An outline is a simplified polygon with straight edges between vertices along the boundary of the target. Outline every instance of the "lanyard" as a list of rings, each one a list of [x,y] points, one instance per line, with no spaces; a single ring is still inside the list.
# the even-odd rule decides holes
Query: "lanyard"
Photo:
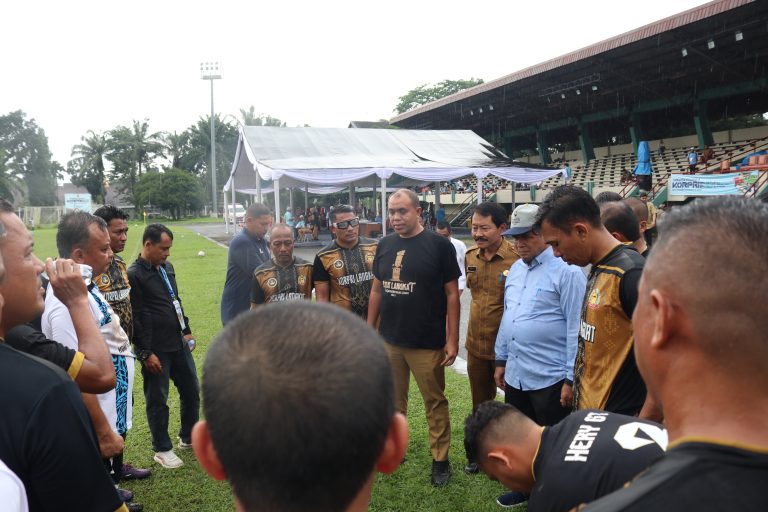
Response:
[[[111,322],[111,314],[109,313],[109,309],[106,303],[100,299],[100,297],[93,290],[93,285],[89,287],[89,292],[96,302],[98,307],[102,314],[102,317],[99,322],[99,327],[102,327],[107,324]]]
[[[159,271],[165,283],[170,295],[172,299],[172,300],[176,300],[175,294],[173,290],[169,280],[166,272],[163,266],[159,266]]]

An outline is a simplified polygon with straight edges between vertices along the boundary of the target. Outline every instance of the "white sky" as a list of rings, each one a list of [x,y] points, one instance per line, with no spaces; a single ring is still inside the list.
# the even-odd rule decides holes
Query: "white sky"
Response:
[[[104,131],[136,119],[149,119],[151,131],[182,131],[210,111],[210,83],[200,79],[200,61],[219,60],[224,78],[215,82],[215,111],[239,117],[239,109],[254,105],[257,112],[280,118],[291,126],[346,127],[351,120],[375,120],[392,117],[398,97],[420,84],[474,77],[488,81],[699,5],[702,0],[647,0],[634,6],[615,0],[478,0],[458,2],[453,0],[323,1],[288,0],[220,1],[135,0],[131,2],[9,0],[3,3],[0,21],[0,115],[21,108],[45,130],[55,159],[66,165],[72,148],[88,130]]]

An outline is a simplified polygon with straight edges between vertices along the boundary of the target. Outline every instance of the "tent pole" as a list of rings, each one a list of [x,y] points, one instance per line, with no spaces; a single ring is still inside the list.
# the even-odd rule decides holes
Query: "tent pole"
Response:
[[[223,194],[224,204],[224,211],[225,227],[225,231],[228,235],[229,233],[229,220],[228,211],[227,198],[227,194],[225,193]]]
[[[386,208],[386,189],[387,185],[386,182],[386,178],[381,178],[381,214],[382,232],[382,236],[386,236],[386,214],[385,216]]]
[[[434,181],[435,191],[435,203],[434,201],[435,208],[435,212],[440,208],[441,202],[441,198],[440,189],[441,183],[440,181],[436,181],[435,183]]]
[[[233,177],[232,186],[232,203],[234,215],[233,218],[234,219],[233,226],[233,234],[237,234],[236,208],[235,210],[236,200],[236,192],[234,184],[234,179]],[[226,203],[226,198],[225,201]]]
[[[256,182],[256,198],[257,202],[262,203],[262,202],[261,179],[258,170],[254,167]]]
[[[479,177],[477,177],[477,204],[481,204],[483,201],[483,179]]]
[[[294,209],[293,196],[293,187],[289,188],[289,207],[291,211],[291,213]]]
[[[372,190],[373,207],[374,213],[374,218],[378,213],[377,190],[377,185],[374,179]]]
[[[308,211],[308,183],[305,183],[305,187],[304,190],[305,194],[304,209],[304,215],[306,216]],[[305,218],[306,221],[306,217]]]
[[[280,207],[279,184],[279,178],[273,180],[273,190],[275,213],[275,223],[280,223],[281,213]]]

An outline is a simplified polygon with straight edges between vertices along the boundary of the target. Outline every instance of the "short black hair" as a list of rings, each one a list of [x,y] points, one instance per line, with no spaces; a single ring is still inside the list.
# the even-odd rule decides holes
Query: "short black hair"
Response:
[[[337,215],[345,213],[356,213],[353,207],[349,205],[343,204],[338,205],[333,207],[333,209],[329,213],[330,220],[332,223],[336,221]]]
[[[599,206],[605,203],[609,202],[620,201],[623,199],[621,195],[615,192],[611,191],[604,191],[599,193],[595,197],[595,201]]]
[[[129,218],[129,215],[123,210],[115,206],[111,205],[105,205],[100,207],[92,213],[94,215],[104,219],[108,226],[110,222],[115,219],[126,220],[126,222]]]
[[[301,302],[269,304],[242,314],[225,326],[209,348],[204,365],[202,391],[205,416],[214,446],[235,494],[246,510],[317,511],[327,512],[345,510],[371,476],[388,434],[394,411],[394,389],[390,367],[382,338],[357,317],[335,305]]]
[[[75,210],[64,215],[59,222],[56,237],[56,244],[60,258],[70,258],[74,249],[84,247],[90,240],[90,225],[97,224],[101,230],[107,231],[107,224],[102,218],[80,210]]]
[[[614,202],[605,203],[600,207],[601,215],[601,220],[603,224],[610,233],[617,232],[626,240],[633,242],[639,239],[641,236],[638,217],[629,205],[621,201],[612,201]]]
[[[0,213],[15,213],[14,207],[13,206],[10,202],[3,198],[0,198]]]
[[[142,237],[142,245],[148,240],[154,245],[160,242],[163,233],[167,234],[170,239],[173,240],[173,234],[169,228],[162,224],[156,223],[147,226],[144,231]]]
[[[636,197],[630,197],[623,200],[623,202],[630,206],[640,221],[648,221],[649,211],[647,203],[643,201]]]
[[[272,214],[271,210],[266,206],[261,203],[255,202],[248,206],[245,212],[245,217],[256,218],[263,216],[271,216]]]
[[[477,214],[483,217],[487,217],[490,216],[492,221],[497,228],[504,224],[508,224],[508,213],[502,206],[497,203],[489,201],[481,203],[474,207],[473,214]]]
[[[441,221],[437,223],[436,228],[439,229],[444,229],[451,233],[452,231],[450,224],[446,221]]]
[[[584,189],[571,185],[560,185],[548,194],[540,206],[537,214],[535,227],[538,229],[545,220],[554,227],[570,234],[573,223],[581,221],[586,222],[594,227],[601,227],[600,212],[599,207],[595,201]]]
[[[476,462],[480,462],[485,456],[485,442],[491,430],[493,430],[509,415],[514,421],[506,426],[525,424],[527,420],[531,421],[512,405],[494,400],[489,400],[479,405],[477,409],[465,419],[464,428],[464,444],[467,460]],[[508,432],[513,437],[518,436],[520,431],[518,427],[517,432]]]

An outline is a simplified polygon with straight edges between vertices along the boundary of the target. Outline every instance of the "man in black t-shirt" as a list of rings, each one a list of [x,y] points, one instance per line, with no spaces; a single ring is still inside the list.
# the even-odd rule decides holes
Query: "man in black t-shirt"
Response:
[[[638,303],[634,313],[636,360],[650,394],[662,404],[670,441],[668,453],[625,488],[586,506],[588,511],[635,511],[658,510],[705,511],[709,510],[768,511],[768,414],[768,346],[766,342],[768,290],[764,284],[768,269],[768,205],[754,200],[735,197],[697,200],[666,215],[660,227],[660,235],[648,259],[640,284]]]
[[[412,191],[401,188],[390,197],[388,205],[389,219],[395,233],[383,238],[379,243],[373,266],[374,279],[369,302],[368,324],[378,328],[385,341],[394,377],[396,407],[401,413],[406,414],[410,373],[414,375],[425,403],[432,456],[432,485],[446,485],[450,477],[448,454],[450,439],[450,423],[447,398],[444,393],[445,386],[444,367],[452,365],[458,353],[459,298],[457,281],[461,274],[456,260],[455,249],[449,240],[423,228],[419,223],[421,211],[417,195]]]
[[[662,456],[667,444],[667,433],[660,425],[633,417],[593,410],[577,411],[553,426],[541,427],[511,405],[490,401],[481,405],[465,422],[465,446],[468,457],[476,457],[482,470],[491,478],[518,492],[530,493],[527,511],[532,512],[560,512],[596,499],[618,489]]]

